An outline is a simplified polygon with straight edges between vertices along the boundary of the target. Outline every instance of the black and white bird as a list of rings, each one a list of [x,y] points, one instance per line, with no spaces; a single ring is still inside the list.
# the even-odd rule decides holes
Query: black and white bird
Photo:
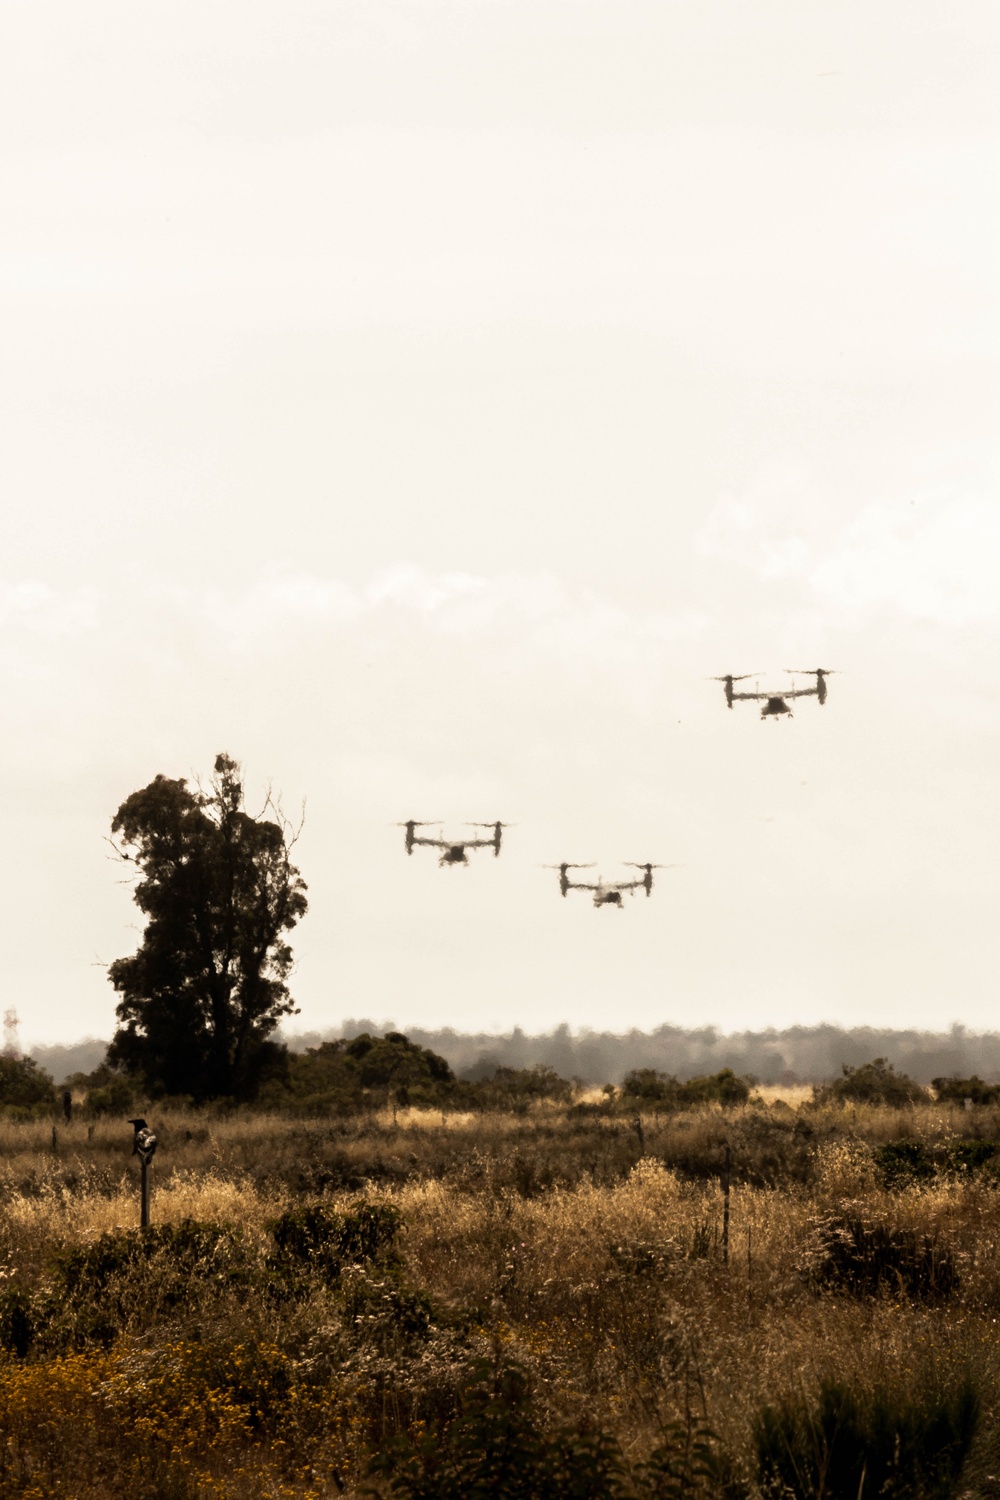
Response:
[[[144,1166],[148,1166],[157,1147],[157,1138],[154,1132],[149,1128],[144,1118],[135,1118],[128,1121],[134,1126],[133,1154],[138,1154]]]

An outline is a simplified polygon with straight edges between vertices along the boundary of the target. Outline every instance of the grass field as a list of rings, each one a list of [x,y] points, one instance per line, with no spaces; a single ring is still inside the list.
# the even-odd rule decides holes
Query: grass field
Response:
[[[745,1107],[625,1118],[544,1104],[523,1115],[460,1115],[398,1110],[338,1122],[260,1115],[150,1114],[161,1141],[153,1166],[152,1230],[141,1235],[130,1127],[116,1122],[0,1125],[0,1496],[155,1497],[514,1496],[1000,1496],[996,1422],[1000,1408],[1000,1116],[994,1108],[822,1106],[772,1090]],[[726,1144],[732,1152],[728,1253],[724,1238],[722,1171]]]

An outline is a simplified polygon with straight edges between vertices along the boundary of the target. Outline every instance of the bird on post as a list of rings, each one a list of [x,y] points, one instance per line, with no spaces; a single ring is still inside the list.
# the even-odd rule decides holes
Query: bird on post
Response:
[[[128,1121],[134,1126],[133,1154],[138,1154],[143,1165],[148,1166],[157,1147],[157,1138],[155,1134],[147,1125],[144,1118],[135,1118]]]

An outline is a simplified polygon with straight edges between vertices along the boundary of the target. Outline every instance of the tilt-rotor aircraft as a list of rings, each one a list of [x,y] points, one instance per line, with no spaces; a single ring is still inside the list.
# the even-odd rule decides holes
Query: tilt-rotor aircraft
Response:
[[[545,866],[559,871],[561,896],[565,897],[571,889],[592,891],[594,907],[614,906],[621,909],[623,893],[633,894],[639,888],[644,888],[648,898],[651,894],[653,882],[652,870],[665,867],[651,863],[637,864],[631,861],[626,863],[644,872],[642,878],[615,882],[606,882],[599,876],[596,882],[583,882],[571,880],[567,872],[572,869],[593,868],[593,864],[585,865],[564,862],[558,865]]]
[[[459,840],[430,837],[416,834],[416,829],[424,827],[441,827],[440,822],[419,822],[414,819],[397,826],[405,827],[405,845],[407,854],[411,855],[415,846],[428,846],[439,850],[439,866],[468,865],[467,850],[483,847],[493,847],[495,857],[500,853],[502,830],[506,825],[499,821],[492,823],[470,823],[467,827],[492,829],[492,836],[488,838],[469,837]]]
[[[711,679],[723,683],[728,708],[732,709],[735,701],[762,701],[761,718],[776,718],[793,715],[793,710],[788,700],[808,696],[816,696],[820,705],[825,703],[827,695],[826,677],[832,674],[833,669],[815,669],[807,670],[785,669],[793,678],[793,686],[779,693],[767,691],[743,691],[734,689],[734,684],[747,680],[757,674],[744,674],[738,677],[731,674]],[[816,676],[816,685],[807,689],[794,686],[794,675]]]

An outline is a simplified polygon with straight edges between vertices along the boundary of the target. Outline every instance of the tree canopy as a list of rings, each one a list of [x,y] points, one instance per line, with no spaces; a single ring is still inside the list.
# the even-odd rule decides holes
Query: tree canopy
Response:
[[[109,1063],[139,1076],[151,1095],[184,1094],[199,1100],[223,1096],[249,1097],[282,1050],[269,1040],[280,1019],[296,1010],[287,985],[293,954],[285,936],[307,909],[304,881],[290,859],[295,837],[270,799],[259,817],[246,811],[241,768],[230,756],[219,754],[208,791],[162,775],[121,803],[111,826],[119,854],[139,870],[133,897],[147,922],[137,953],[111,963],[108,976],[121,999],[117,1007],[119,1025],[108,1052]]]
[[[49,1108],[55,1103],[55,1091],[52,1077],[27,1056],[0,1055],[0,1107],[13,1107],[17,1109],[31,1109],[38,1106]]]
[[[456,1079],[446,1059],[409,1040],[404,1034],[394,1031],[377,1038],[365,1032],[353,1038],[332,1040],[289,1057],[287,1078],[268,1092],[268,1103],[292,1103],[311,1109],[348,1111],[393,1100],[400,1104],[440,1102],[452,1094]]]

